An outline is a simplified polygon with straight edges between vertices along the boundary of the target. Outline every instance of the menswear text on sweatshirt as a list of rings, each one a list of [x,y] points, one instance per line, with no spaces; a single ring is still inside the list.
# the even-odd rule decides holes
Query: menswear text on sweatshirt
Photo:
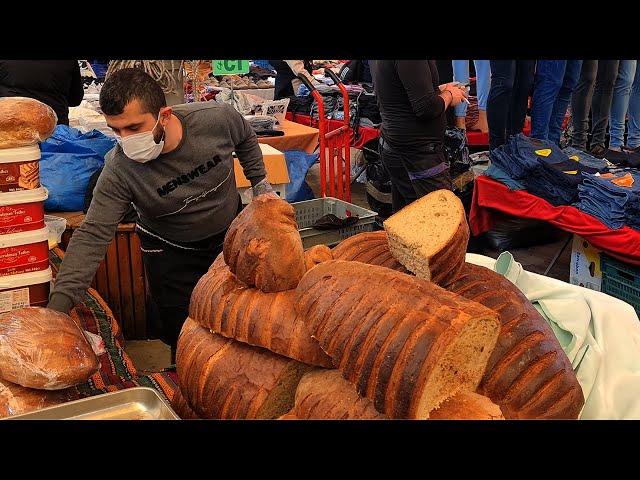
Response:
[[[106,156],[105,165],[94,190],[91,205],[81,226],[74,232],[50,297],[49,307],[66,313],[79,301],[91,282],[122,219],[132,202],[138,213],[140,224],[168,240],[176,242],[194,242],[213,236],[227,229],[236,214],[239,200],[235,180],[232,151],[236,153],[246,177],[253,186],[266,177],[262,154],[255,134],[248,122],[231,106],[210,102],[173,106],[173,112],[180,121],[183,129],[182,140],[174,150],[144,164],[132,160],[125,156],[120,146],[116,146]]]

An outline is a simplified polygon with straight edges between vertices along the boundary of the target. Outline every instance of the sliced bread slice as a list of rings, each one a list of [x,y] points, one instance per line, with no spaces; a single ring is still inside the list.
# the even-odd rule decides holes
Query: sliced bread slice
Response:
[[[450,190],[437,190],[415,201],[387,219],[384,224],[391,253],[400,263],[417,276],[440,285],[445,286],[457,277],[464,263],[469,234],[464,208],[459,198]]]

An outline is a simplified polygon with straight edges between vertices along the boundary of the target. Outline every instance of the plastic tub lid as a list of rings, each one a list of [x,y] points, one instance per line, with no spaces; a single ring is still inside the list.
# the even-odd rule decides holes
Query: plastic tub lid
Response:
[[[0,149],[0,163],[10,163],[34,161],[40,160],[41,156],[41,151],[38,144],[23,147],[4,149]]]
[[[50,282],[52,279],[52,271],[50,266],[45,270],[19,274],[4,277],[0,277],[0,290],[13,289],[32,285],[36,285]]]
[[[48,190],[44,187],[40,187],[32,190],[25,190],[14,192],[6,192],[0,193],[0,207],[4,206],[42,202],[48,198]]]
[[[37,230],[24,232],[13,234],[0,235],[0,248],[15,247],[13,246],[27,245],[40,242],[48,242],[49,233],[47,227]]]

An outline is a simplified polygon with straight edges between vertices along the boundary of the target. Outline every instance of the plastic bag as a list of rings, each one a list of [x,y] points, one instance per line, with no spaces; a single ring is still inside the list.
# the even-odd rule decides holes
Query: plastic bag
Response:
[[[60,124],[48,140],[41,144],[40,176],[42,185],[48,189],[50,195],[45,203],[46,211],[83,211],[85,195],[90,177],[104,165],[104,155],[117,144],[114,140],[95,130],[84,134],[77,130]]]
[[[290,182],[287,186],[286,193],[286,200],[289,202],[296,202],[313,199],[315,198],[313,192],[305,180],[307,173],[310,168],[318,159],[318,154],[308,154],[303,151],[292,150],[288,151],[284,151]]]
[[[445,154],[450,166],[450,173],[452,179],[467,171],[471,166],[471,160],[470,160],[466,134],[464,130],[455,127],[446,129],[444,139],[444,146]]]

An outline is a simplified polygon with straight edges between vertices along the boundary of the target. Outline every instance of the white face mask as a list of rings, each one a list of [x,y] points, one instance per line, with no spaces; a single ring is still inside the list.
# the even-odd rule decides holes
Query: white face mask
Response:
[[[151,131],[143,132],[125,137],[115,136],[127,157],[133,160],[141,163],[145,163],[155,159],[159,156],[164,146],[164,131],[162,140],[158,143],[155,142],[153,132],[161,119],[158,115],[158,120]]]

